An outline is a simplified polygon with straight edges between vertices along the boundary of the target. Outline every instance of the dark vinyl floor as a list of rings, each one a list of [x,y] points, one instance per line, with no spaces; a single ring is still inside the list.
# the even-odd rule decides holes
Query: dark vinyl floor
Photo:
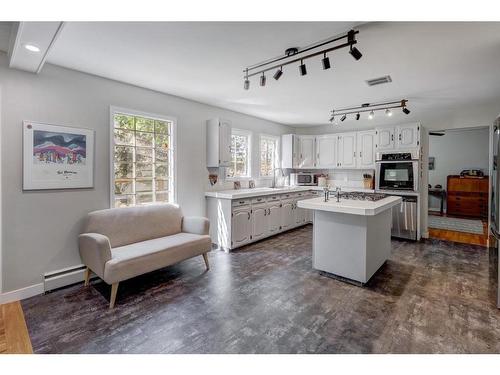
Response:
[[[392,257],[363,288],[325,277],[311,268],[311,225],[271,238],[230,253],[215,251],[210,253],[211,270],[206,273],[202,256],[120,284],[116,309],[108,311],[109,286],[96,282],[89,288],[77,285],[23,301],[23,307],[34,351],[38,353],[500,353],[500,310],[495,308],[496,285],[496,254],[491,254],[487,248],[433,240],[420,243],[393,241]]]

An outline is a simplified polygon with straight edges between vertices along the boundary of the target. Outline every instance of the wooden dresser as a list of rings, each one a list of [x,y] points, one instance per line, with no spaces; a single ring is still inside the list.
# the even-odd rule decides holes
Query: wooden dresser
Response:
[[[487,219],[488,214],[488,202],[489,180],[488,176],[481,178],[470,178],[451,175],[447,177],[447,215],[453,215]]]

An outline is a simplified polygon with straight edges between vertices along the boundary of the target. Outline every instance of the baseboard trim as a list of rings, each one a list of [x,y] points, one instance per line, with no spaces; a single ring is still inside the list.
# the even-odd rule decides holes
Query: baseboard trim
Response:
[[[34,296],[39,295],[44,293],[44,286],[43,282],[38,284],[35,284],[27,287],[15,290],[0,294],[0,304],[3,304],[29,298]]]

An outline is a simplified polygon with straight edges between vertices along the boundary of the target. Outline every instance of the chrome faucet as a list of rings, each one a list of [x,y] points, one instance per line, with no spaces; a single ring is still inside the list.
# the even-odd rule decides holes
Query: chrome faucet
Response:
[[[336,192],[337,202],[340,202],[340,197],[341,189],[340,187],[336,187]]]
[[[323,188],[324,194],[324,202],[328,202],[329,200],[329,187],[325,187]]]
[[[278,168],[274,168],[272,172],[273,173],[273,177],[272,188],[276,188],[276,171],[279,170],[280,170],[281,174],[281,177],[283,177],[285,176],[282,168],[280,167],[276,167]]]

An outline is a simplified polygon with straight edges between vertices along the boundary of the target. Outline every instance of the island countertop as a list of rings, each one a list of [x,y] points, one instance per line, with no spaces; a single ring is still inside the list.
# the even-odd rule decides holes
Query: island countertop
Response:
[[[308,209],[332,212],[337,213],[343,213],[357,215],[372,216],[376,215],[401,203],[403,198],[396,196],[389,196],[377,201],[356,200],[341,198],[339,203],[335,197],[330,197],[329,201],[325,203],[323,197],[302,200],[297,203],[298,207]]]

